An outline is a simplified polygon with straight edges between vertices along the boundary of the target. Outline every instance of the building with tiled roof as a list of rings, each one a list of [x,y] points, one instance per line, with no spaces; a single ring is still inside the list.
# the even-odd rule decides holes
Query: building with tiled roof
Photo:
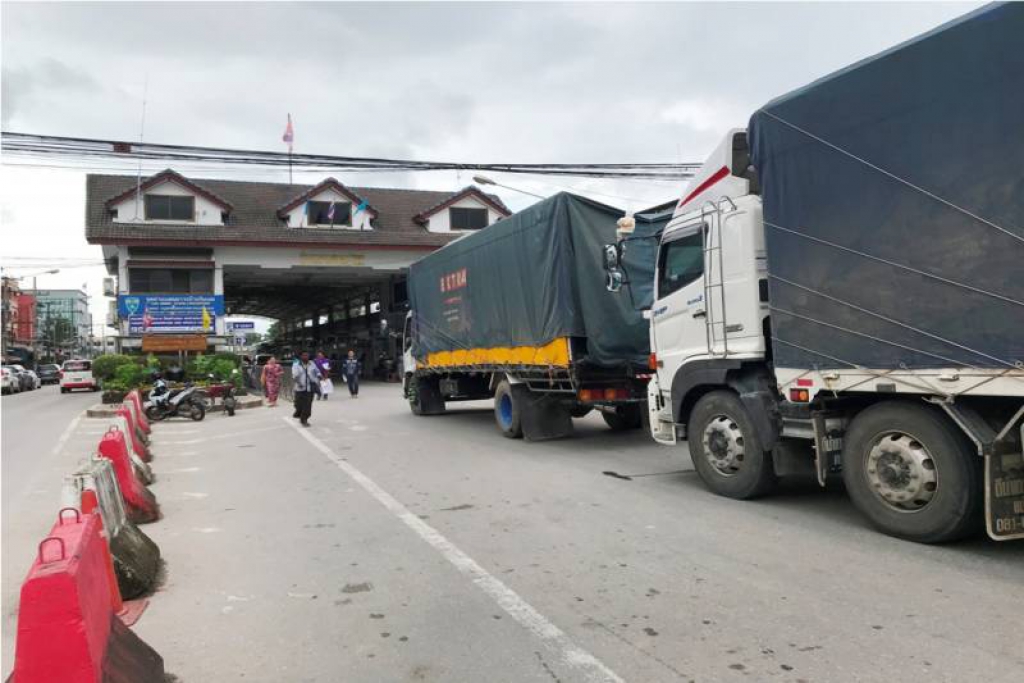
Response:
[[[123,348],[171,346],[171,336],[206,337],[208,344],[222,346],[230,342],[224,316],[261,315],[279,319],[295,340],[347,346],[401,312],[405,300],[404,273],[412,262],[471,230],[481,229],[511,213],[500,198],[471,186],[449,192],[347,186],[332,177],[313,185],[189,178],[170,169],[146,178],[116,175],[86,176],[86,239],[102,248],[110,273],[117,276],[117,323]]]

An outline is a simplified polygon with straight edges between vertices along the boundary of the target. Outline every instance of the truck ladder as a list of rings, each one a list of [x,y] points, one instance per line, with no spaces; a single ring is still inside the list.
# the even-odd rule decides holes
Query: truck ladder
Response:
[[[732,201],[722,197],[718,202],[707,200],[701,208],[701,217],[707,231],[704,246],[704,257],[705,263],[703,279],[705,307],[706,311],[705,322],[709,357],[728,357],[728,331],[726,301],[726,295],[724,287],[724,262],[722,242],[722,201]],[[713,303],[714,299],[713,294],[717,291],[719,305],[717,311]],[[717,344],[720,340],[722,344],[721,354],[717,350]],[[714,272],[716,261],[718,272],[717,283]],[[721,326],[721,336],[719,340],[717,326]]]

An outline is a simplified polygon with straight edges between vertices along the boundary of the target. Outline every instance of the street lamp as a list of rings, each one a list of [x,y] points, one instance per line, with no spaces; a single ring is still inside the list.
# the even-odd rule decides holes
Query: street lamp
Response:
[[[499,183],[485,176],[477,175],[473,177],[474,182],[484,185],[492,185],[504,188],[509,190],[541,199],[545,199],[546,197],[527,191]]]

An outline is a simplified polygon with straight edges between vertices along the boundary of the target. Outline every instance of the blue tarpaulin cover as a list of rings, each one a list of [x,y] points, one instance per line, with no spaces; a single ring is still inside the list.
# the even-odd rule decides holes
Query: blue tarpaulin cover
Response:
[[[778,367],[874,368],[1011,367],[1024,361],[1024,3],[990,5],[770,102],[750,118],[751,156],[762,186],[775,362]]]

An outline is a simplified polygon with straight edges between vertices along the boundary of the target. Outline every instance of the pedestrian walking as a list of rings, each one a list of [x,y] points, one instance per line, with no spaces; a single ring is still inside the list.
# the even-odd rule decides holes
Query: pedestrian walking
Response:
[[[294,383],[294,402],[295,410],[293,417],[298,418],[303,426],[308,427],[311,414],[312,403],[314,395],[319,393],[321,376],[316,364],[310,361],[309,352],[302,352],[298,363],[293,365],[292,372]]]
[[[359,378],[361,367],[360,361],[355,358],[355,354],[353,350],[349,350],[347,356],[342,365],[342,372],[347,384],[351,396],[354,398],[358,397],[359,385]]]
[[[331,366],[331,361],[327,358],[322,350],[318,351],[314,362],[321,374],[320,387],[321,391],[317,398],[320,400],[327,400],[330,394],[333,390],[333,384],[330,378]]]
[[[283,367],[279,364],[275,356],[271,356],[263,368],[261,375],[261,385],[264,389],[265,394],[268,400],[268,407],[277,407],[277,402],[281,384],[281,377],[284,371]]]

